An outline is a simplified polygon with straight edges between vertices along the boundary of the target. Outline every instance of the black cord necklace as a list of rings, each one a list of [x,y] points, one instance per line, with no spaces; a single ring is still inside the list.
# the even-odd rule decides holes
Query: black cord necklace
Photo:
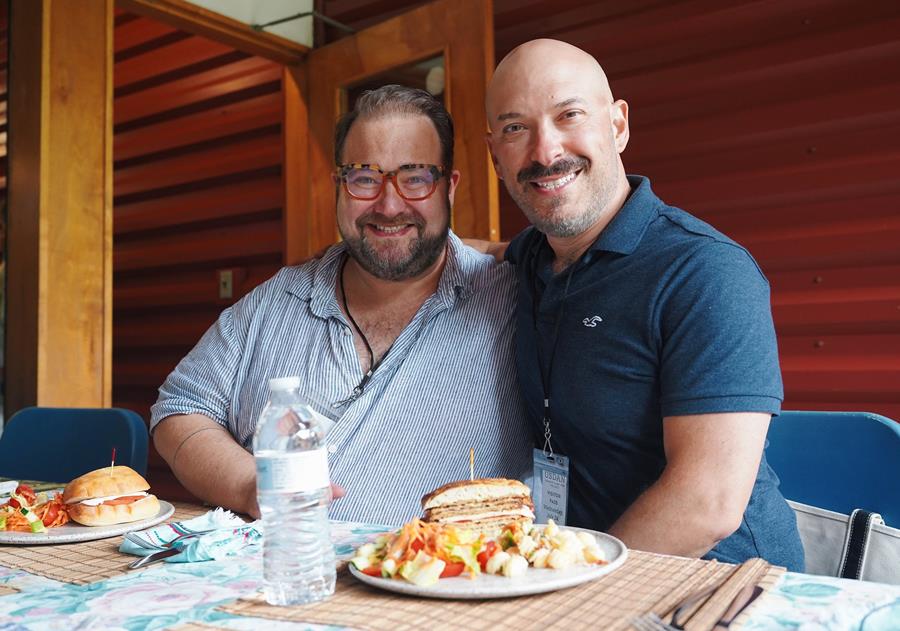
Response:
[[[344,273],[348,257],[344,257],[339,273],[339,282],[342,302],[347,316],[350,322],[363,341],[369,357],[369,368],[360,382],[346,399],[336,402],[334,406],[343,406],[353,402],[361,396],[367,384],[376,370],[381,364],[389,352],[391,347],[389,347],[376,363],[374,353],[370,344],[367,338],[354,318],[349,307],[345,292]]]

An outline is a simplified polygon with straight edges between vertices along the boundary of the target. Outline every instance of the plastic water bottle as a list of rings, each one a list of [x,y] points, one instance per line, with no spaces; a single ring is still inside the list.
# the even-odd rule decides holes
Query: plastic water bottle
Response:
[[[269,400],[260,417],[253,440],[257,472],[257,498],[264,525],[263,558],[265,599],[272,605],[296,605],[322,600],[333,594],[336,577],[334,551],[330,538],[328,511],[331,493],[323,431],[313,412],[302,400],[298,392],[300,380],[297,376],[269,380]]]

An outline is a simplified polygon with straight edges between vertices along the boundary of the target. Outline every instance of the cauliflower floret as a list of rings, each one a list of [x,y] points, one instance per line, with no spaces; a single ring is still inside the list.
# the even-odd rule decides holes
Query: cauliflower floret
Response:
[[[576,535],[580,542],[586,547],[595,546],[597,545],[597,541],[596,537],[587,532],[581,531],[577,531]]]
[[[552,519],[549,519],[547,525],[544,530],[544,535],[548,537],[552,537],[556,535],[559,531],[558,527]]]
[[[574,531],[562,531],[551,540],[554,548],[568,552],[577,560],[581,558],[581,553],[583,544]]]
[[[523,556],[527,557],[536,549],[537,545],[533,538],[528,535],[522,537],[517,546],[519,551]]]
[[[547,565],[552,568],[557,569],[565,569],[571,566],[575,563],[575,556],[570,551],[561,549],[556,549],[551,551],[547,560]]]
[[[498,574],[501,572],[504,565],[511,556],[505,551],[498,551],[492,556],[488,560],[485,566],[485,571],[489,574]]]
[[[545,568],[547,565],[547,560],[550,554],[550,550],[547,548],[537,548],[532,554],[530,558],[531,564],[536,568]]]
[[[503,575],[510,578],[524,574],[528,567],[528,561],[523,556],[516,554],[511,554],[503,565],[502,570]]]
[[[606,560],[599,546],[596,544],[585,546],[582,552],[584,558],[587,563],[592,563],[605,562]]]

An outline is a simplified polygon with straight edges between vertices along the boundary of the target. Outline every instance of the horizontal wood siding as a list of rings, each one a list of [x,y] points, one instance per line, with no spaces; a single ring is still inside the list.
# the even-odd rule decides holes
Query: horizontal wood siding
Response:
[[[8,131],[7,116],[7,108],[8,50],[9,46],[8,31],[8,13],[9,7],[8,0],[1,0],[0,5],[0,197],[3,201],[3,212],[0,218],[0,257],[2,257],[6,247],[6,190],[7,168],[7,135]],[[2,374],[2,360],[0,360],[0,374]],[[5,383],[5,379],[0,379],[0,384]],[[2,290],[6,292],[4,280]]]
[[[147,419],[159,385],[225,307],[277,271],[281,264],[283,246],[282,213],[281,66],[151,20],[120,11],[116,18],[115,43],[114,247],[113,404],[132,409]],[[151,449],[149,481],[167,496],[185,496],[157,454]],[[233,270],[234,298],[218,299],[218,270]]]
[[[771,281],[788,409],[869,410],[900,420],[900,71],[900,4],[894,0],[791,0],[494,0],[495,46],[498,61],[515,46],[538,36],[559,39],[578,45],[597,57],[606,69],[615,95],[631,104],[631,141],[623,157],[628,171],[649,176],[658,195],[704,219],[749,248]],[[323,3],[327,15],[357,28],[422,3],[373,0],[335,0]],[[528,223],[501,186],[501,226],[504,239],[513,236]],[[324,29],[326,37],[340,37],[338,30]]]
[[[900,4],[889,0],[867,2],[865,12],[852,0],[629,2],[519,2],[496,0],[497,57],[523,41],[542,36],[562,39],[585,48],[603,63],[617,97],[626,99],[631,107],[631,142],[623,157],[629,172],[649,175],[659,196],[705,219],[750,249],[771,281],[788,409],[867,410],[900,419],[900,194],[900,9]],[[504,207],[504,235],[511,236],[526,223],[508,199]],[[523,20],[524,5],[540,19]]]
[[[6,114],[7,110],[8,50],[9,46],[8,29],[8,15],[9,5],[8,0],[0,0],[0,203],[0,259],[0,291],[3,297],[0,304],[5,305],[7,288],[6,275],[7,203],[7,139],[8,127]],[[6,399],[6,382],[5,357],[6,315],[5,310],[0,315],[0,337],[4,351],[0,353],[0,403],[0,429],[4,420],[8,418],[5,405]]]

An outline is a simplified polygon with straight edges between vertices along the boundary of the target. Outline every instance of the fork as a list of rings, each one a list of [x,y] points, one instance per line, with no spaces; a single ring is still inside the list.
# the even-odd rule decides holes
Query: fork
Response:
[[[665,623],[661,617],[652,611],[636,617],[632,621],[632,625],[641,631],[682,631],[685,621],[679,620],[682,614],[692,609],[696,604],[709,597],[727,582],[731,575],[729,574],[722,579],[711,585],[702,588],[690,594],[668,611],[674,611],[670,623]]]

